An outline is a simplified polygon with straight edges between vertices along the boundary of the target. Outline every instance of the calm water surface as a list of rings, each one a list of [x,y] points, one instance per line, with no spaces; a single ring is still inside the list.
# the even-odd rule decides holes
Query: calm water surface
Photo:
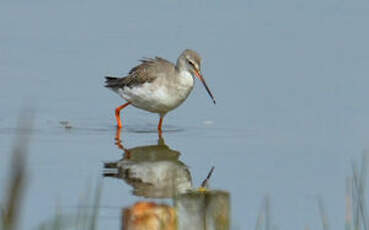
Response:
[[[1,1],[0,10],[0,194],[3,200],[9,169],[9,162],[12,146],[17,143],[17,118],[27,120],[20,113],[22,106],[34,108],[35,114],[27,165],[27,187],[22,210],[21,229],[34,229],[41,223],[53,217],[59,208],[66,213],[76,213],[82,197],[102,178],[104,162],[119,161],[124,152],[115,145],[114,108],[124,102],[119,97],[103,87],[103,75],[124,75],[141,57],[162,56],[174,62],[184,48],[196,49],[203,57],[203,74],[217,101],[215,107],[199,82],[186,102],[164,119],[164,139],[169,148],[181,153],[178,159],[189,169],[194,187],[199,187],[212,165],[216,168],[210,182],[210,188],[228,191],[231,195],[232,229],[254,229],[265,195],[270,196],[272,225],[282,229],[303,229],[309,225],[311,229],[321,228],[317,197],[323,198],[332,229],[343,229],[345,212],[345,177],[351,174],[351,160],[359,161],[362,151],[368,148],[369,130],[368,74],[369,70],[369,30],[365,30],[369,17],[369,1],[308,1],[229,1],[223,3],[205,0],[199,1],[72,1]],[[120,229],[121,209],[143,199],[132,194],[134,188],[123,180],[112,178],[104,178],[98,223],[101,229]],[[155,132],[158,116],[128,107],[122,113],[124,128],[120,135],[126,149],[157,144],[158,139]],[[59,121],[69,121],[73,128],[64,129]],[[147,199],[170,204],[169,199]]]

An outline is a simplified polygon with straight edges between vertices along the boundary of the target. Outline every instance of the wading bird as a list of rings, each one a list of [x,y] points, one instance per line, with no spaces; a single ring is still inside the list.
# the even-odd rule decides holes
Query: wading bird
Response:
[[[180,105],[188,96],[192,90],[194,85],[194,77],[197,77],[203,84],[215,105],[215,100],[201,73],[201,58],[199,54],[193,50],[185,49],[178,58],[176,64],[174,64],[160,57],[142,59],[140,64],[131,69],[128,75],[121,78],[106,76],[105,87],[109,88],[118,94],[128,102],[116,108],[115,113],[118,128],[122,127],[120,116],[120,110],[131,104],[136,107],[150,112],[159,114],[160,118],[158,130],[160,136],[162,132],[162,125],[163,119],[166,114]]]

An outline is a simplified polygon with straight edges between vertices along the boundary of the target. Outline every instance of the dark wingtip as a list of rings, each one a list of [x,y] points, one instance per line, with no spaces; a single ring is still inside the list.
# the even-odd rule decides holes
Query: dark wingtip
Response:
[[[116,77],[108,76],[104,76],[104,77],[106,81],[111,80],[118,79]]]
[[[117,78],[115,77],[109,76],[105,76],[105,83],[104,81],[105,85],[104,86],[108,88],[112,88],[112,84],[113,84],[116,79],[117,81]]]

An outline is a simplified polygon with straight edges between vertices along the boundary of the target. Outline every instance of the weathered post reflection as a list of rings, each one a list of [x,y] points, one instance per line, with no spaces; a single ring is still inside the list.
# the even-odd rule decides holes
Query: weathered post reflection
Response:
[[[178,222],[177,227],[178,230],[192,229],[211,230],[229,230],[230,220],[230,196],[228,192],[224,191],[210,191],[193,191],[181,194],[177,196],[174,200],[175,205],[174,206],[176,209]]]

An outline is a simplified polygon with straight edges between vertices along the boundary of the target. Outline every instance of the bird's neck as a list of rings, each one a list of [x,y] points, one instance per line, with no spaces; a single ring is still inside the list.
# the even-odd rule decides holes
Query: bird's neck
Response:
[[[193,73],[191,73],[187,70],[183,70],[181,71],[180,71],[178,76],[179,76],[177,80],[181,83],[180,84],[186,87],[192,87],[194,83],[194,78],[192,74]]]
[[[180,73],[184,71],[187,71],[188,73],[188,68],[186,66],[186,62],[185,58],[181,55],[177,60],[175,67],[178,73]]]
[[[177,81],[178,81],[184,86],[188,87],[192,87],[194,83],[194,78],[193,74],[189,71],[187,66],[186,65],[186,59],[185,61],[184,56],[181,55],[177,60],[177,62],[175,68],[178,74],[178,78]]]

